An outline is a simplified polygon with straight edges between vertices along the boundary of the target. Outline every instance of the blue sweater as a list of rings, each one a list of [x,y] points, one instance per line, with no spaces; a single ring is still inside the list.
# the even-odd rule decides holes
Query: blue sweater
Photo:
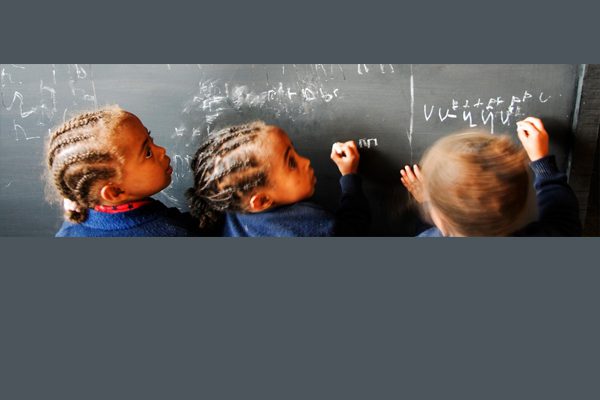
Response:
[[[90,210],[87,220],[79,224],[65,221],[55,237],[142,237],[161,236],[165,237],[178,236],[196,236],[198,233],[193,220],[189,213],[182,213],[174,208],[167,208],[161,201],[153,200],[151,203],[130,211],[112,214]]]
[[[276,208],[259,213],[226,213],[222,236],[245,237],[253,237],[260,236],[275,237],[356,236],[367,235],[371,218],[368,202],[362,190],[362,186],[360,176],[353,174],[341,176],[340,181],[342,192],[339,209],[334,214],[313,203],[301,202]]]
[[[578,202],[572,188],[568,185],[566,175],[558,170],[554,156],[547,156],[530,164],[535,176],[534,184],[539,215],[537,220],[514,232],[512,236],[581,236],[582,228],[579,218]],[[443,237],[442,233],[436,226],[421,233],[418,237]]]

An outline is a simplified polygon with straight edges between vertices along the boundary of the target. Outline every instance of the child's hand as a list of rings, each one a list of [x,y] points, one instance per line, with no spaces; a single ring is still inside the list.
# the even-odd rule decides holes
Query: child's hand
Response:
[[[401,177],[401,181],[403,184],[412,195],[418,203],[423,203],[424,199],[423,188],[423,177],[419,168],[415,163],[412,170],[409,165],[406,165],[405,168],[400,170]]]
[[[65,211],[78,212],[80,212],[80,210],[76,202],[74,202],[68,199],[64,198],[63,201],[63,207]]]
[[[342,175],[355,174],[358,172],[358,168],[360,156],[356,145],[354,141],[347,141],[349,142],[342,143],[338,142],[333,144],[330,157],[337,166]]]
[[[517,126],[518,136],[529,157],[532,162],[540,159],[548,155],[549,149],[549,137],[540,119],[532,117],[529,117],[524,120],[517,122]]]

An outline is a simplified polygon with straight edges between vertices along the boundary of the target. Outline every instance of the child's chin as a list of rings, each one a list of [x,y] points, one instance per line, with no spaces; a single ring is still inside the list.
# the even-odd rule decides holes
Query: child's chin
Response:
[[[315,191],[315,187],[313,186],[311,190],[309,192],[304,198],[304,199],[308,199],[312,197],[313,196]]]
[[[161,190],[161,191],[169,187],[172,181],[171,177],[168,177],[165,182]]]

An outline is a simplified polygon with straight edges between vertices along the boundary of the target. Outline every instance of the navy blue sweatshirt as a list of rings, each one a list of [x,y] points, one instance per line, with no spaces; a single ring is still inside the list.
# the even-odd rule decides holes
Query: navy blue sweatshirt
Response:
[[[222,236],[245,237],[265,236],[270,237],[360,236],[367,235],[371,218],[368,202],[363,192],[360,176],[352,174],[340,177],[340,183],[342,191],[339,208],[334,214],[313,203],[301,202],[272,209],[258,213],[226,213]]]
[[[567,177],[565,173],[559,171],[554,157],[552,154],[529,164],[535,175],[534,184],[539,215],[537,220],[514,232],[512,236],[580,236],[582,232],[582,227],[579,217],[578,201],[573,191],[567,182]],[[443,236],[436,226],[421,233],[418,237],[439,237]]]
[[[159,201],[153,199],[151,203],[133,210],[114,214],[90,210],[88,219],[81,223],[74,223],[65,221],[55,236],[60,237],[152,237],[195,236],[199,234],[194,221],[189,213],[182,213],[175,208],[168,208]]]

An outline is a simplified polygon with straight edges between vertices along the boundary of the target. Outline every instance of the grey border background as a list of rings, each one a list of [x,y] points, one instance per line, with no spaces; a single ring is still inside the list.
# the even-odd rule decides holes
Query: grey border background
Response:
[[[7,399],[247,399],[447,399],[597,399],[600,349],[598,238],[566,239],[506,239],[420,240],[408,238],[310,239],[189,239],[66,240],[0,238],[0,298],[0,398]],[[575,0],[563,6],[512,1],[489,4],[472,1],[388,5],[382,1],[356,4],[306,1],[289,5],[264,1],[241,4],[192,4],[172,0],[164,9],[108,1],[85,5],[76,2],[35,5],[14,2],[3,6],[1,62],[180,63],[366,62],[455,63],[599,63],[597,7]]]

